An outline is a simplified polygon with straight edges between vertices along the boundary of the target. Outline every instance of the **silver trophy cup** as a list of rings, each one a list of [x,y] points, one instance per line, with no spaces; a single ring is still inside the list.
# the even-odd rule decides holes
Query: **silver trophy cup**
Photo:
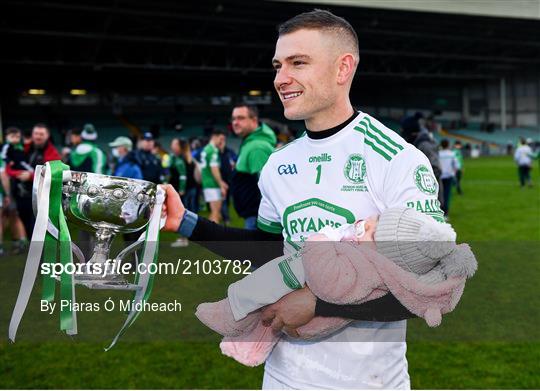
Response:
[[[63,176],[62,199],[62,208],[68,222],[80,229],[95,233],[95,243],[92,256],[88,261],[81,260],[82,254],[78,248],[72,245],[79,260],[87,263],[83,273],[75,275],[75,282],[96,289],[137,289],[136,285],[128,283],[120,273],[116,272],[118,264],[129,253],[136,250],[144,241],[138,242],[124,250],[114,258],[115,262],[110,261],[110,248],[115,235],[119,233],[131,233],[140,231],[147,225],[156,200],[157,185],[147,181],[82,172],[70,171],[65,171]],[[37,215],[38,190],[44,178],[44,166],[36,166],[33,190],[33,212]],[[94,271],[101,270],[99,274]],[[101,264],[99,268],[95,266]]]

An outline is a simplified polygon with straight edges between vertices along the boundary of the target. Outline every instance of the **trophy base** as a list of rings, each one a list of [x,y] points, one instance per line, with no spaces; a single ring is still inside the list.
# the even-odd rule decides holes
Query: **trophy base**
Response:
[[[75,283],[81,285],[85,286],[90,289],[101,289],[124,290],[138,290],[139,286],[135,284],[128,283],[122,275],[116,274],[109,274],[104,277],[100,275],[89,274],[85,274],[75,275]]]
[[[121,283],[106,281],[91,281],[77,280],[76,283],[80,285],[84,286],[90,289],[103,290],[123,290],[136,291],[142,288],[138,285],[125,282],[126,283]]]

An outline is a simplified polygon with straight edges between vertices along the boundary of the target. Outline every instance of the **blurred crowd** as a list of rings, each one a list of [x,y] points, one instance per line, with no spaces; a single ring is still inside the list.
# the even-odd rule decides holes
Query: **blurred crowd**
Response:
[[[13,244],[11,253],[22,253],[27,249],[33,230],[35,220],[32,202],[34,168],[49,161],[62,159],[72,170],[125,177],[173,185],[180,195],[186,208],[196,213],[205,210],[210,220],[224,224],[230,223],[230,205],[244,221],[244,228],[256,229],[257,215],[261,196],[258,186],[258,177],[269,156],[280,143],[280,138],[267,123],[261,121],[256,106],[240,105],[232,108],[230,131],[224,131],[208,123],[202,136],[189,138],[175,138],[166,146],[160,142],[159,133],[152,129],[136,136],[119,136],[103,150],[98,146],[98,131],[90,122],[81,128],[73,128],[66,133],[62,145],[53,143],[49,127],[43,123],[37,123],[30,129],[21,130],[10,126],[4,131],[5,141],[0,152],[0,256],[4,251],[2,244],[3,230],[10,229]],[[464,168],[464,157],[478,157],[482,150],[457,140],[451,145],[445,138],[438,144],[432,134],[439,132],[440,127],[431,117],[425,118],[420,112],[401,120],[401,133],[405,140],[415,146],[428,157],[439,185],[439,205],[448,219],[452,193],[463,194],[461,184]],[[534,158],[538,160],[540,149],[529,140],[522,139],[514,154],[521,186],[532,186],[531,173]],[[227,137],[231,132],[242,141],[237,153],[227,146]],[[187,240],[181,238],[171,245],[177,247],[187,245]],[[136,235],[127,235],[123,238],[129,241],[136,240]]]
[[[5,132],[5,143],[2,147],[0,156],[1,198],[0,229],[9,227],[13,242],[12,253],[23,253],[28,246],[28,240],[32,235],[35,219],[32,204],[32,186],[35,166],[60,159],[70,166],[71,170],[125,177],[149,181],[160,184],[169,183],[178,191],[186,208],[197,213],[205,208],[209,213],[209,219],[217,223],[229,224],[230,220],[229,210],[232,202],[238,215],[245,219],[245,228],[256,229],[256,218],[261,196],[257,185],[259,173],[277,144],[276,134],[269,126],[260,121],[257,107],[241,104],[232,110],[231,129],[234,135],[241,138],[241,145],[238,154],[227,146],[227,132],[218,128],[213,128],[205,132],[208,136],[194,137],[189,139],[175,138],[167,145],[163,145],[153,132],[147,131],[137,137],[120,136],[108,144],[108,149],[102,150],[97,144],[99,133],[90,122],[81,128],[73,128],[65,134],[64,147],[53,143],[49,126],[40,122],[26,133],[15,127],[8,127]],[[171,245],[176,247],[188,245],[186,239],[180,239]],[[136,240],[135,236],[125,235],[124,239],[129,241]],[[0,255],[5,251],[0,244]],[[0,239],[4,236],[0,230]]]
[[[401,122],[401,135],[408,142],[416,147],[428,157],[439,185],[439,192],[438,196],[442,209],[447,220],[449,219],[450,203],[454,188],[458,195],[464,194],[461,185],[464,168],[464,158],[477,158],[481,155],[489,155],[489,147],[487,143],[483,143],[480,147],[468,143],[464,146],[458,138],[451,146],[449,139],[442,139],[438,144],[435,139],[434,134],[440,132],[441,126],[435,121],[433,116],[425,117],[420,111],[413,115],[403,118]],[[533,167],[533,160],[540,158],[540,147],[530,139],[521,138],[518,146],[513,154],[514,159],[518,167],[519,182],[521,187],[533,185],[530,173]]]

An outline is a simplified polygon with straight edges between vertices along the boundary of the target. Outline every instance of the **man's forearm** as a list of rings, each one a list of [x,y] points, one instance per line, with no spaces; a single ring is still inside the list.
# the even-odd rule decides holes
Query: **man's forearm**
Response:
[[[315,315],[325,317],[340,317],[348,319],[367,321],[390,322],[418,317],[409,311],[393,294],[389,293],[382,297],[362,304],[340,305],[335,304],[324,301],[318,298],[315,310]]]
[[[255,230],[227,227],[217,224],[197,215],[190,211],[186,211],[179,228],[178,233],[202,245],[206,248],[223,257],[229,259],[250,260],[253,265],[258,267],[279,256],[283,255],[283,238],[281,234],[274,234],[263,231],[259,229]],[[240,247],[237,242],[243,242]]]

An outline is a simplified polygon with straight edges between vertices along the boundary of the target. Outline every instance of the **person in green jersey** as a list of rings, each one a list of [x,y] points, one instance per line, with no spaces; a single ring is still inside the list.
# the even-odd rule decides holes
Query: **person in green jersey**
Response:
[[[264,165],[275,148],[277,140],[276,136],[272,129],[264,123],[259,122],[258,109],[253,105],[237,105],[233,110],[231,120],[234,133],[243,139],[239,151],[238,158],[232,180],[231,191],[235,208],[239,216],[245,219],[245,228],[255,230],[257,223],[257,218],[261,195],[258,186],[259,175]]]
[[[71,131],[71,143],[74,149],[71,152],[68,159],[68,163],[71,169],[77,171],[89,172],[99,174],[105,174],[107,161],[105,153],[100,148],[96,146],[95,142],[98,136],[97,132],[92,124],[85,124],[82,131],[75,129]]]
[[[221,213],[221,207],[228,190],[228,186],[222,179],[220,171],[220,165],[219,150],[225,142],[225,133],[220,130],[215,130],[211,135],[210,141],[204,148],[201,154],[201,171],[203,194],[205,200],[210,206],[210,214],[209,219],[216,223],[220,223],[222,218]]]
[[[457,167],[455,179],[456,190],[459,195],[462,195],[461,181],[463,169],[463,157],[462,150],[461,152],[462,146],[461,141],[458,140],[454,143],[453,152],[456,158],[458,164]]]

